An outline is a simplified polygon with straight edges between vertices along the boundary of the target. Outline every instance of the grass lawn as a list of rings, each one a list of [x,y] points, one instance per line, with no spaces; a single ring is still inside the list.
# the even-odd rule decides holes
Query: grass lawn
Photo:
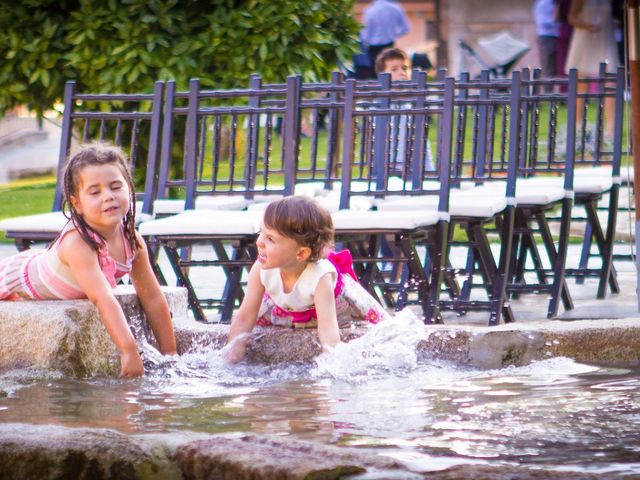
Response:
[[[45,213],[51,210],[55,188],[55,177],[51,176],[46,176],[20,180],[5,184],[0,185],[0,220],[6,218],[39,213]],[[13,242],[4,238],[4,232],[0,232],[0,241],[7,243]]]

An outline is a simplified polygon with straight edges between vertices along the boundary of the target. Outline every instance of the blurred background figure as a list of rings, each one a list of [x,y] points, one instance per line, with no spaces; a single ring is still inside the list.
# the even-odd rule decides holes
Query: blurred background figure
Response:
[[[557,38],[556,67],[556,74],[561,77],[566,77],[565,69],[566,61],[573,28],[569,21],[569,11],[571,4],[571,0],[555,0],[556,10],[556,19],[559,25],[559,34]],[[566,92],[566,86],[564,85],[560,87],[561,92]]]
[[[579,77],[596,77],[599,73],[599,64],[603,62],[607,63],[607,71],[614,72],[620,65],[614,30],[614,21],[612,15],[611,0],[572,0],[569,12],[569,21],[574,28],[570,43],[565,69],[566,73],[573,68],[577,69]],[[605,104],[605,138],[613,138],[613,99],[606,99]],[[579,85],[579,93],[586,93],[590,86],[582,81]],[[581,122],[583,108],[579,106],[577,120]]]
[[[395,40],[409,32],[409,23],[404,9],[394,1],[386,0],[373,0],[371,3],[364,11],[363,19],[364,27],[361,33],[361,38],[367,53],[371,67],[375,65],[375,61],[379,53],[383,50],[394,46]]]
[[[618,58],[621,65],[624,65],[626,56],[624,42],[624,28],[625,6],[625,0],[611,0],[612,16],[614,24],[614,36],[618,49]]]
[[[555,77],[557,74],[557,48],[560,26],[556,19],[556,6],[554,0],[536,0],[533,6],[532,11],[536,29],[541,70],[544,77]],[[548,86],[546,91],[552,91],[554,87]]]
[[[411,163],[410,153],[407,149],[407,136],[414,128],[412,124],[413,117],[405,115],[394,115],[389,119],[390,143],[390,156],[389,162],[392,167],[392,173],[402,176],[403,172],[407,173]],[[406,52],[398,48],[389,48],[382,51],[376,59],[375,66],[376,73],[389,73],[393,82],[411,80],[412,64]],[[425,147],[424,171],[429,172],[435,171],[429,141],[427,141]],[[393,105],[400,110],[412,108],[411,102]]]

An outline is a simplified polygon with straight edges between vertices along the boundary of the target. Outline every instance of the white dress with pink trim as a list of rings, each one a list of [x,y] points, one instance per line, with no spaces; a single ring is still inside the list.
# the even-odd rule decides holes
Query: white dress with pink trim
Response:
[[[376,323],[390,316],[379,303],[359,284],[352,268],[352,258],[348,249],[340,252],[330,252],[327,258],[308,264],[290,292],[285,293],[279,268],[261,270],[260,275],[262,284],[265,288],[265,294],[259,311],[257,325],[263,326],[274,325],[299,328],[317,327],[317,317],[315,309],[314,293],[318,283],[324,275],[332,275],[338,323],[341,328],[348,327],[352,322],[365,321]]]

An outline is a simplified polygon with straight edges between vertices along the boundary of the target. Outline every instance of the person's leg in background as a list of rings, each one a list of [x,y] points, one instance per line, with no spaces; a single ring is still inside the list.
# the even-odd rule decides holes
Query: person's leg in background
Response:
[[[541,68],[543,77],[549,78],[557,76],[557,41],[558,37],[552,36],[538,36],[538,43]],[[553,86],[546,86],[546,92],[553,92]]]

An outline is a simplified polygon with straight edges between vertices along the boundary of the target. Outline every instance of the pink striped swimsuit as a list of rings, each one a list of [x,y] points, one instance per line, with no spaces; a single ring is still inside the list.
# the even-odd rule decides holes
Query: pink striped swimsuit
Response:
[[[81,290],[74,277],[70,268],[62,263],[58,257],[57,248],[64,236],[76,228],[69,221],[53,245],[47,249],[32,249],[24,251],[0,261],[0,300],[17,295],[23,299],[36,300],[75,299],[86,298],[86,294]],[[125,247],[126,263],[118,262],[110,256],[106,248],[99,252],[98,256],[101,269],[107,280],[112,287],[116,286],[118,279],[130,272],[133,258],[130,246],[127,240],[123,238]]]

